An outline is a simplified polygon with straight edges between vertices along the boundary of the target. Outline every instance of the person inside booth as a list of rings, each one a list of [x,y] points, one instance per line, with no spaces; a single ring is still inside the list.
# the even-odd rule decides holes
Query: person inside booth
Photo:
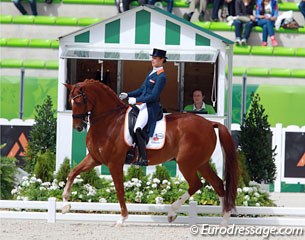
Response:
[[[215,110],[212,105],[210,105],[204,102],[204,100],[205,96],[203,91],[199,89],[194,89],[192,93],[193,102],[194,103],[190,105],[186,105],[184,108],[184,111],[189,112],[205,114],[214,114],[216,113]]]

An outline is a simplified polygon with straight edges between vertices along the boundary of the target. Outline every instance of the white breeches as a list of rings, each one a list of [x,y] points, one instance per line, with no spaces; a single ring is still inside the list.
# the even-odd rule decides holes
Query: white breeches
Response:
[[[138,116],[138,117],[135,124],[134,131],[135,132],[137,128],[139,128],[143,129],[146,125],[148,121],[148,113],[146,103],[143,103],[139,105],[136,105],[139,109],[140,110]]]

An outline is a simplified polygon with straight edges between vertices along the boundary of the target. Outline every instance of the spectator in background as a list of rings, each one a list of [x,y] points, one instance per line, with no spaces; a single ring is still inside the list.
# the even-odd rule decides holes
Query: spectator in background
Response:
[[[215,111],[212,105],[206,104],[204,101],[205,96],[202,90],[198,89],[194,89],[193,92],[192,96],[193,98],[193,104],[185,106],[184,111],[191,112],[196,112],[206,114],[215,114]]]
[[[254,15],[253,12],[254,10],[255,0],[236,0],[235,5],[236,16],[233,22],[234,27],[235,25],[235,30],[236,44],[239,45],[246,45],[252,29],[256,24],[256,20]],[[244,33],[243,30],[243,26],[244,28]]]
[[[171,13],[172,13],[173,8],[174,4],[174,0],[165,0],[163,1],[167,2],[167,11]],[[148,0],[148,4],[151,5],[155,5],[156,2],[162,2],[162,0]]]
[[[214,22],[218,22],[219,20],[218,13],[221,6],[224,5],[222,13],[222,18],[226,18],[228,15],[233,16],[235,16],[235,0],[213,0],[212,18],[212,19]]]
[[[200,8],[198,8],[199,14],[199,21],[204,21],[204,17],[207,5],[207,0],[192,0],[189,7],[188,12],[183,15],[183,18],[188,21],[190,21],[195,11],[196,6]]]
[[[120,13],[130,10],[130,5],[132,1],[137,1],[135,0],[115,0],[115,3],[119,13]],[[138,0],[139,5],[144,6],[147,2],[147,0]]]
[[[300,5],[298,6],[300,11],[304,17],[305,19],[305,0],[300,0],[302,1],[298,4]]]
[[[17,9],[24,15],[28,15],[27,11],[25,9],[21,3],[21,0],[12,0]],[[36,0],[27,0],[29,1],[32,13],[32,15],[37,16],[37,5]]]
[[[278,16],[278,5],[277,0],[257,0],[256,5],[256,14],[257,26],[258,26],[262,27],[263,31],[262,36],[262,46],[266,46],[268,45],[267,41],[269,35],[270,36],[271,42],[274,47],[278,45],[278,43],[275,36],[274,25],[275,27],[275,22]]]

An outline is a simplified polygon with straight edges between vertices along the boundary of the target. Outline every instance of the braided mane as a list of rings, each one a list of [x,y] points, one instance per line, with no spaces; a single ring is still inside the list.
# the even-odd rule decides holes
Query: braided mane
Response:
[[[114,91],[111,88],[99,81],[94,79],[86,79],[82,82],[81,86],[84,87],[94,85],[98,87],[99,87],[103,88],[104,92],[106,92],[108,96],[119,104],[124,104],[118,97]]]

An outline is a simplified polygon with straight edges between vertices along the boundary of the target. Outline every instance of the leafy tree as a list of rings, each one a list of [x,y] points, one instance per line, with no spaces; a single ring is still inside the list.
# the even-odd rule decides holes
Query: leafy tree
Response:
[[[34,169],[34,167],[37,161],[37,154],[46,152],[48,150],[55,153],[56,151],[56,122],[55,111],[53,108],[53,104],[50,96],[47,96],[42,105],[37,105],[35,108],[35,113],[34,117],[35,119],[35,123],[31,129],[26,154],[26,161],[27,163],[26,170],[31,173]]]
[[[45,182],[49,182],[53,180],[53,174],[55,170],[56,160],[54,152],[47,150],[47,151],[43,153],[39,152],[37,155],[36,160],[37,160],[34,168],[34,173],[38,179],[39,178]]]
[[[55,178],[56,178],[58,182],[61,182],[62,181],[66,183],[67,179],[68,176],[71,170],[70,164],[70,160],[67,158],[65,158],[63,163],[61,165],[57,173],[56,174]]]
[[[159,165],[155,167],[157,168],[156,169],[152,176],[152,178],[156,178],[160,180],[162,182],[164,180],[169,180],[167,181],[171,182],[171,179],[170,174],[168,170],[165,166],[161,166]]]
[[[11,192],[11,191],[14,187],[15,174],[17,173],[16,160],[15,158],[7,157],[2,157],[1,155],[0,160],[0,190],[1,188],[0,195],[0,199],[9,199],[12,197]]]
[[[250,110],[247,116],[245,116],[244,124],[241,127],[240,146],[246,158],[246,164],[249,171],[250,179],[255,181],[259,183],[263,182],[268,183],[272,182],[275,178],[276,171],[276,167],[274,161],[275,153],[275,149],[276,148],[272,149],[272,133],[270,129],[270,125],[268,122],[268,115],[266,115],[264,107],[260,103],[260,98],[258,94],[251,93],[251,101]]]

